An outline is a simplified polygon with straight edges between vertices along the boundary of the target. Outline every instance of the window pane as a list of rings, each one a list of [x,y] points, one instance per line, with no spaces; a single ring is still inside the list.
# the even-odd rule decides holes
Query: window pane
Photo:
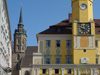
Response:
[[[96,47],[98,47],[98,41],[97,40],[95,41]]]
[[[60,47],[60,40],[57,40],[56,43],[56,47]]]
[[[66,58],[66,64],[71,64],[71,58]]]
[[[98,58],[96,58],[96,64],[98,64]]]
[[[60,64],[60,58],[56,58],[56,64]]]
[[[67,74],[71,74],[71,69],[67,69]]]
[[[46,47],[50,47],[51,43],[51,41],[50,40],[46,40]]]
[[[71,47],[71,40],[67,40],[67,47]]]
[[[46,58],[46,64],[50,64],[50,58]]]
[[[43,69],[42,72],[42,74],[46,74],[46,69]]]
[[[59,69],[55,69],[55,74],[59,74]]]

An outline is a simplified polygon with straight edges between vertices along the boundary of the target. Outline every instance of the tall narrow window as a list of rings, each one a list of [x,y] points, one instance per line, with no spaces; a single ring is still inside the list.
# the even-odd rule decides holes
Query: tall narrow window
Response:
[[[60,47],[60,40],[56,40],[56,47]]]
[[[66,58],[66,64],[71,64],[71,58]]]
[[[60,64],[60,58],[56,58],[56,64]]]
[[[66,47],[71,47],[71,40],[67,40],[66,45],[68,46]]]
[[[46,58],[46,64],[50,64],[50,58]]]
[[[55,74],[59,74],[59,69],[55,69]]]
[[[20,39],[18,37],[18,44],[20,44]]]
[[[98,64],[98,58],[96,58],[96,64]]]
[[[18,50],[20,50],[20,46],[18,44]]]
[[[20,56],[21,55],[17,54],[17,60],[20,60]]]
[[[50,40],[46,40],[46,47],[50,47],[51,45],[51,41]]]
[[[96,39],[95,44],[97,48],[98,46],[98,41]]]
[[[47,73],[46,69],[42,69],[42,74],[46,74]]]
[[[67,74],[71,74],[72,70],[71,69],[67,69]]]

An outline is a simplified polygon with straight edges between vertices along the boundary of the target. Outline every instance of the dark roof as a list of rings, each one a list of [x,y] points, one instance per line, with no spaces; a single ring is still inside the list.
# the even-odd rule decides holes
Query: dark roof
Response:
[[[64,20],[59,23],[49,27],[49,28],[39,33],[40,34],[72,34],[72,23],[68,21],[70,20],[68,19],[66,19]],[[96,30],[96,34],[100,34],[100,19],[94,19],[96,29],[94,30]],[[57,29],[61,29],[61,31],[59,32],[57,32]]]
[[[33,53],[37,53],[38,51],[38,46],[28,46],[25,52],[25,55],[23,59],[22,60],[21,67],[31,67],[32,61]]]

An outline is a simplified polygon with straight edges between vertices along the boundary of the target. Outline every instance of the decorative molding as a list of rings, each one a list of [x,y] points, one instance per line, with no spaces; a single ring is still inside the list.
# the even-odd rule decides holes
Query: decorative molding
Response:
[[[55,55],[60,55],[61,53],[61,48],[60,47],[56,47],[55,50]]]
[[[66,50],[66,55],[71,55],[72,53],[72,48],[71,47],[67,47]]]
[[[51,53],[51,48],[50,47],[46,47],[45,50],[45,55],[50,55]]]
[[[53,69],[57,68],[55,69],[64,68],[71,69],[76,68],[76,69],[84,67],[87,68],[100,68],[100,64],[59,64],[59,67],[58,64],[46,64],[36,65],[38,64],[34,65],[31,67],[36,68],[46,68],[44,69],[49,68],[53,68]]]
[[[72,35],[42,35],[44,34],[40,35],[39,33],[38,38],[38,40],[44,41],[42,40],[72,40]],[[67,38],[66,39],[66,37],[67,37]]]
[[[91,36],[87,37],[89,38],[89,47],[80,47],[80,40],[81,36],[74,36],[74,49],[95,49],[95,36]],[[76,40],[77,40],[77,41],[76,42]]]

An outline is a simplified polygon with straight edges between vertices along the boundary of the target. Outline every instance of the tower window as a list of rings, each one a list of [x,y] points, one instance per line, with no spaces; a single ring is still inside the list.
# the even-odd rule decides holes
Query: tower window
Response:
[[[46,47],[50,47],[51,45],[51,41],[50,40],[46,40]]]
[[[18,44],[20,44],[20,39],[18,37]]]
[[[60,40],[56,40],[56,47],[60,47]]]
[[[67,40],[67,44],[66,42],[67,47],[71,47],[71,40]]]
[[[46,64],[50,64],[50,58],[46,58]]]
[[[20,60],[20,56],[21,55],[17,54],[17,60]]]
[[[55,69],[55,74],[59,74],[59,69]]]
[[[56,58],[56,64],[60,64],[60,58]]]
[[[46,69],[42,69],[42,74],[46,74]]]
[[[20,46],[18,44],[18,50],[20,50]]]
[[[98,41],[96,39],[95,44],[97,48],[98,46]]]

